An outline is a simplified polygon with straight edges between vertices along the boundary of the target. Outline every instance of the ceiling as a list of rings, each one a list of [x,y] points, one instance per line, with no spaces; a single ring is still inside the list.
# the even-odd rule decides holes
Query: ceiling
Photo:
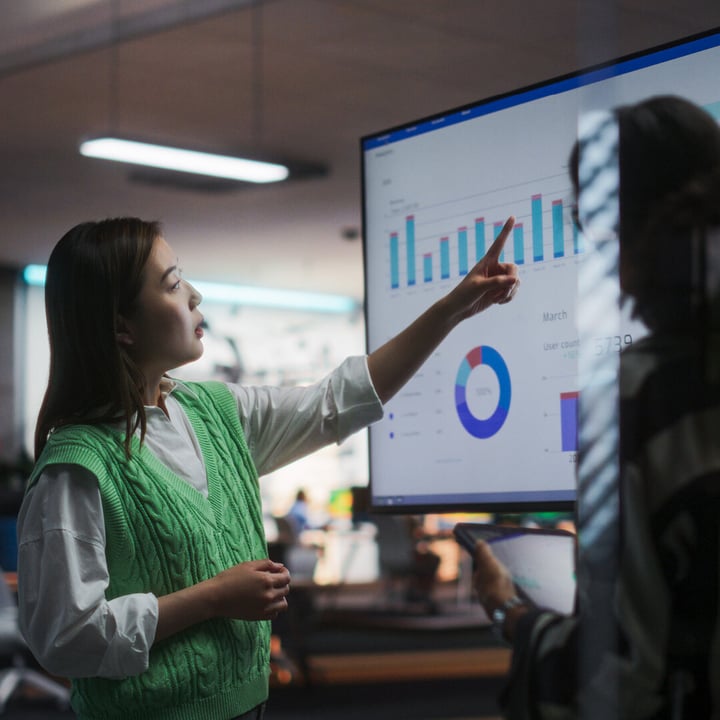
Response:
[[[362,247],[356,236],[361,224],[359,138],[366,134],[720,25],[720,2],[713,0],[326,0],[0,0],[0,266],[45,263],[55,241],[78,221],[129,214],[160,221],[189,278],[348,294],[363,298]],[[81,157],[76,150],[80,138],[113,130],[122,135],[231,153],[262,153],[325,165],[327,174],[273,185],[212,192],[137,182],[130,167]]]

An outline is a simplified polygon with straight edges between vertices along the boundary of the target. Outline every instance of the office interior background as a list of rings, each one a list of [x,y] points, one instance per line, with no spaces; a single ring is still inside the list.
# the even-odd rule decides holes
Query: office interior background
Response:
[[[41,288],[24,282],[22,271],[29,264],[44,265],[54,244],[67,229],[83,220],[124,215],[160,220],[188,279],[268,290],[306,292],[346,302],[334,311],[304,308],[295,295],[288,305],[269,307],[238,300],[207,300],[203,308],[209,323],[205,358],[179,376],[210,376],[251,383],[306,383],[320,377],[347,355],[365,352],[360,139],[364,135],[720,26],[720,4],[712,0],[383,0],[4,0],[0,2],[0,314],[5,335],[0,347],[0,457],[5,483],[18,482],[14,468],[23,467],[46,377],[47,358]],[[77,146],[85,138],[112,134],[162,144],[285,161],[300,170],[287,181],[266,185],[199,180],[81,156]],[[350,489],[368,484],[367,441],[363,434],[266,478],[262,489],[269,516],[283,516],[299,488],[306,488],[318,524],[348,521]],[[320,568],[327,583],[350,579],[359,585],[377,579],[376,561],[357,556],[348,576],[346,547],[327,553]],[[455,555],[442,570],[453,577]],[[398,709],[394,717],[443,717],[438,715],[405,715]]]
[[[187,277],[195,280],[340,296],[348,305],[335,314],[303,310],[296,298],[276,310],[230,301],[203,304],[210,325],[206,357],[192,374],[214,372],[246,382],[305,382],[318,378],[344,356],[365,350],[359,138],[367,134],[670,41],[720,24],[720,8],[711,0],[646,2],[642,0],[556,0],[542,5],[520,2],[365,0],[204,0],[77,0],[17,2],[2,2],[0,27],[1,163],[0,215],[3,219],[0,249],[5,332],[0,373],[0,460],[12,463],[28,445],[47,370],[41,291],[30,289],[15,275],[30,263],[44,264],[56,240],[77,221],[128,214],[161,220]],[[204,180],[84,157],[77,150],[82,139],[111,134],[163,144],[286,161],[307,170],[283,183],[260,185]],[[282,511],[305,476],[324,477],[311,500],[327,503],[331,491],[368,482],[365,436],[285,472],[267,485],[274,513]]]

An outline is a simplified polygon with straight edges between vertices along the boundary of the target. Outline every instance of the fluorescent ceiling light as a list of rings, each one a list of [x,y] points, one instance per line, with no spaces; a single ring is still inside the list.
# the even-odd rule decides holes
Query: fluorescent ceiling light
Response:
[[[282,181],[289,177],[289,169],[284,165],[223,155],[219,155],[128,140],[110,137],[104,137],[84,141],[80,146],[80,153],[85,156],[176,171],[255,183],[268,183]]]
[[[189,282],[201,293],[204,301],[234,304],[248,306],[305,311],[322,312],[336,314],[351,313],[358,309],[358,303],[352,298],[347,296],[230,284],[189,280]],[[24,280],[28,285],[41,286],[45,285],[46,266],[38,265],[29,265],[24,268],[23,275]]]

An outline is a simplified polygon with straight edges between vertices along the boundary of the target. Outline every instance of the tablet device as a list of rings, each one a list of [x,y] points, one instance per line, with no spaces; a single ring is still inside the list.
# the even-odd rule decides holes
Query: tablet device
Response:
[[[472,523],[458,523],[453,530],[457,541],[474,556],[476,541],[482,539],[489,543],[495,556],[509,569],[519,595],[536,607],[549,609],[570,615],[574,609],[576,585],[575,572],[575,535],[567,531]]]

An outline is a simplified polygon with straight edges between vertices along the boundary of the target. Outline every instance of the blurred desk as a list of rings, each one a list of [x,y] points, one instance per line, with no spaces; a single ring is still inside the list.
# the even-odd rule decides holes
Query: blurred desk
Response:
[[[502,677],[509,671],[512,651],[508,648],[485,647],[470,649],[466,648],[365,653],[354,653],[319,655],[308,658],[307,665],[310,676],[307,680],[315,684],[351,684],[408,681],[424,681],[445,678],[484,677]]]

